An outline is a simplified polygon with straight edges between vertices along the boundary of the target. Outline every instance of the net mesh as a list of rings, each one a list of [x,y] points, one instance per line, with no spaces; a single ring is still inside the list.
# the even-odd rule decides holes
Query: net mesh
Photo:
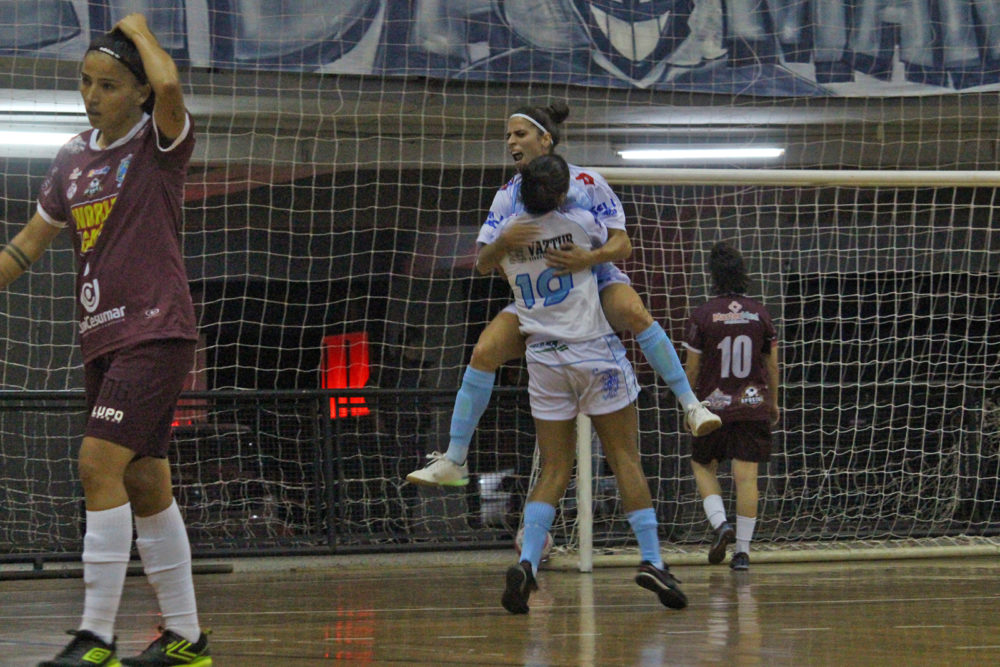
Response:
[[[865,61],[787,45],[772,7],[810,3],[746,3],[748,19],[720,37],[725,58],[687,46],[655,85],[636,85],[654,70],[616,70],[577,2],[339,3],[148,1],[20,0],[0,5],[0,114],[10,129],[79,132],[88,126],[76,91],[79,61],[90,39],[130,11],[141,11],[181,68],[198,138],[185,192],[183,244],[202,337],[192,389],[210,392],[179,414],[173,454],[179,493],[197,548],[501,543],[513,536],[530,473],[534,440],[522,364],[505,365],[472,447],[470,488],[459,493],[412,488],[401,480],[429,451],[445,449],[453,395],[480,330],[510,299],[505,282],[474,273],[475,236],[495,192],[513,173],[502,142],[506,114],[527,101],[569,100],[571,109],[560,150],[572,163],[616,168],[621,147],[653,143],[783,145],[783,178],[809,178],[815,169],[880,170],[839,185],[755,182],[745,164],[723,163],[750,177],[719,182],[697,168],[682,179],[614,176],[635,250],[624,267],[653,315],[678,343],[690,308],[708,295],[702,267],[709,244],[723,238],[741,246],[757,279],[754,289],[778,322],[784,366],[784,420],[763,479],[758,541],[777,544],[995,535],[997,491],[998,263],[994,182],[961,188],[951,173],[996,170],[996,76],[989,3],[963,3],[957,19],[978,42],[974,64],[903,62],[893,29]],[[72,551],[81,546],[80,491],[73,462],[84,422],[77,397],[83,378],[75,337],[74,259],[67,234],[0,297],[0,443],[1,552]],[[707,539],[674,400],[647,368],[629,333],[623,334],[645,389],[640,398],[642,448],[666,542],[683,546]],[[54,149],[3,143],[3,239],[11,238],[30,215]],[[597,459],[595,534],[601,546],[630,543],[612,479]],[[346,413],[332,420],[327,401],[274,396],[324,388],[345,392]],[[560,544],[574,544],[574,511],[570,500],[554,533]],[[677,3],[676,52],[690,33],[691,3]],[[809,35],[835,26],[814,9],[796,19]],[[912,186],[905,175],[916,168],[941,179]],[[889,10],[881,23],[899,27],[901,18]]]

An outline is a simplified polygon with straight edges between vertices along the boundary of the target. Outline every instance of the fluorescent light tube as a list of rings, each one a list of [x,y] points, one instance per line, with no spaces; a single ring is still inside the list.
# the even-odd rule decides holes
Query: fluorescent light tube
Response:
[[[65,132],[46,132],[24,131],[0,131],[0,145],[15,146],[61,146],[71,139],[77,133]]]
[[[619,150],[618,154],[625,160],[691,160],[764,159],[780,157],[785,152],[783,148],[765,147],[696,148],[695,148],[689,148],[627,149]]]

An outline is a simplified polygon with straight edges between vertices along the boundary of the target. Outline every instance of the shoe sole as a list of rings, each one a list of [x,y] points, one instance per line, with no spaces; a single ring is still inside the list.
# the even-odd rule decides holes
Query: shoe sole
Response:
[[[696,437],[701,437],[714,431],[721,427],[721,419],[717,419],[715,420],[705,420],[699,425],[698,430],[692,430],[692,434]]]
[[[527,602],[530,592],[526,589],[530,587],[526,572],[519,564],[508,568],[506,575],[506,587],[501,600],[503,607],[512,614],[527,614],[529,610]]]
[[[212,667],[213,663],[210,656],[206,656],[190,662],[184,663],[175,663],[180,667]],[[131,663],[120,662],[121,667],[130,667]]]
[[[432,481],[416,477],[412,475],[409,475],[405,478],[407,482],[422,486],[439,487],[443,486],[454,487],[463,487],[469,484],[469,479],[465,478],[460,480],[445,482],[440,482]]]
[[[730,530],[719,536],[718,541],[713,545],[708,554],[708,562],[714,565],[719,564],[724,560],[728,545],[735,541],[735,535],[734,531]]]
[[[639,572],[635,578],[635,582],[641,587],[657,594],[661,603],[668,608],[677,609],[684,609],[688,604],[686,596],[681,590],[663,585],[656,576],[645,572]]]

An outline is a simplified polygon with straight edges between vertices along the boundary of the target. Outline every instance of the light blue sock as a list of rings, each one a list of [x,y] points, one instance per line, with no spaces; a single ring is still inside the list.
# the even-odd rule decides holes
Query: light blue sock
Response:
[[[527,502],[524,508],[524,533],[522,544],[520,560],[531,562],[533,573],[537,574],[548,532],[554,520],[556,510],[554,506],[538,501]]]
[[[450,441],[445,456],[451,461],[459,465],[465,464],[473,433],[482,415],[489,403],[495,379],[495,373],[478,370],[468,366],[464,374],[462,384],[456,395],[450,429]]]
[[[653,508],[645,508],[628,513],[627,518],[639,544],[641,560],[648,562],[660,569],[664,568],[660,552],[660,546],[658,534],[658,522]]]
[[[635,337],[647,361],[667,384],[683,407],[687,409],[698,402],[697,398],[691,388],[684,369],[676,350],[666,333],[658,323],[654,323]]]

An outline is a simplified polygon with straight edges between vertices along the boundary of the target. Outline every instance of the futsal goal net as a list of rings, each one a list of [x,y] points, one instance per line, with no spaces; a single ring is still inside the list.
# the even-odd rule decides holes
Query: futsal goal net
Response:
[[[184,191],[183,250],[201,338],[190,387],[205,392],[178,411],[172,451],[176,486],[196,553],[329,552],[338,549],[510,548],[530,479],[535,445],[523,363],[505,364],[470,449],[471,483],[462,490],[420,490],[402,481],[432,451],[446,449],[453,398],[480,331],[511,299],[506,281],[474,272],[475,239],[496,192],[514,173],[504,134],[509,113],[526,103],[569,102],[558,152],[607,176],[623,203],[634,256],[622,265],[653,316],[679,345],[690,309],[710,295],[703,264],[711,243],[726,239],[742,249],[754,278],[751,290],[774,314],[781,343],[783,415],[769,465],[762,469],[756,549],[828,551],[848,545],[935,540],[946,546],[972,541],[996,548],[1000,515],[998,476],[1000,301],[997,202],[997,36],[985,3],[948,3],[962,27],[939,36],[963,44],[908,43],[901,49],[900,11],[855,12],[856,3],[471,1],[352,0],[340,2],[16,0],[0,18],[0,201],[4,244],[30,219],[58,142],[89,127],[78,89],[81,60],[91,39],[139,10],[179,66],[197,140]],[[0,555],[80,550],[82,542],[82,494],[74,460],[84,425],[74,249],[64,232],[39,262],[0,295]],[[643,388],[638,399],[643,463],[654,492],[665,551],[698,552],[710,536],[694,486],[676,401],[643,361],[631,333],[622,332]],[[649,144],[783,146],[782,170],[758,170],[751,163],[724,162],[735,169],[624,170],[619,150]],[[597,555],[621,552],[633,544],[612,479],[594,441],[588,526]],[[581,525],[574,488],[561,507],[554,533],[559,548],[577,554]],[[118,169],[105,164],[80,181]]]
[[[725,239],[743,249],[753,276],[751,295],[761,299],[775,316],[780,339],[782,421],[775,430],[772,459],[760,468],[760,502],[754,546],[765,558],[882,557],[895,554],[997,553],[999,387],[997,371],[1000,277],[994,253],[997,172],[822,171],[609,169],[603,171],[635,213],[635,255],[627,268],[640,294],[644,294],[677,343],[683,339],[686,313],[710,296],[705,260],[712,243]],[[633,358],[646,387],[640,402],[641,447],[667,549],[701,562],[712,538],[690,470],[690,444],[671,393],[649,374],[639,354]],[[577,479],[576,491],[592,494],[592,513],[580,507],[576,494],[563,502],[555,538],[584,567],[590,558],[613,560],[633,540],[618,501],[613,477],[600,456],[596,439],[581,443],[581,452],[594,451],[589,479]],[[721,478],[731,521],[735,518],[734,490],[727,474]]]

